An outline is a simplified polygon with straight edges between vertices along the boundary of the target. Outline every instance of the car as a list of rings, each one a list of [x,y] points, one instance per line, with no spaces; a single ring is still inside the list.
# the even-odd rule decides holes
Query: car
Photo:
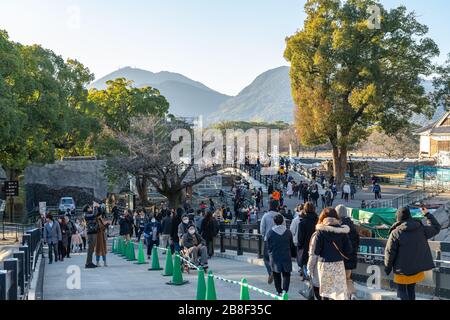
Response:
[[[59,202],[59,206],[58,207],[59,213],[64,213],[75,214],[76,208],[75,202],[73,198],[71,197],[62,197]]]

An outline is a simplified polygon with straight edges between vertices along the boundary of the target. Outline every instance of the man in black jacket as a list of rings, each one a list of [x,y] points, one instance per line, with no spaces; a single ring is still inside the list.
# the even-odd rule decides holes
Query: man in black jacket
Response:
[[[84,216],[86,223],[86,228],[88,249],[85,268],[96,268],[97,266],[92,262],[93,254],[95,249],[98,230],[98,226],[96,222],[96,218],[98,207],[98,203],[93,208],[87,204],[83,210],[84,212]]]
[[[385,271],[388,276],[394,270],[394,281],[398,286],[397,296],[402,300],[415,300],[415,284],[423,280],[425,276],[424,272],[432,269],[435,267],[428,240],[439,233],[440,229],[440,225],[434,216],[430,214],[426,208],[422,208],[422,212],[426,220],[426,225],[412,218],[409,208],[402,208],[397,211],[397,223],[393,225],[386,245],[384,262],[385,266]]]

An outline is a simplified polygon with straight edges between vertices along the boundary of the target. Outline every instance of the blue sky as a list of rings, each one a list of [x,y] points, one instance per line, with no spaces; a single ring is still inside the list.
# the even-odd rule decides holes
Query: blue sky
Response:
[[[0,0],[0,28],[7,30],[13,40],[26,44],[38,43],[64,56],[78,59],[91,69],[98,78],[121,67],[132,66],[157,72],[163,70],[181,73],[214,89],[227,94],[235,95],[261,73],[269,69],[288,64],[283,57],[285,37],[292,34],[302,26],[305,15],[303,11],[304,0],[132,0],[128,1],[108,0]],[[440,47],[442,55],[438,61],[443,61],[450,48],[450,2],[446,0],[383,0],[386,8],[404,4],[419,15],[419,20],[430,27],[430,35]]]

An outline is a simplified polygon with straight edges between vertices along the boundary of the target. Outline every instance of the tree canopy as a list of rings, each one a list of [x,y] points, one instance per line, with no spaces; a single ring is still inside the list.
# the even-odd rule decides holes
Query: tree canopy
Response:
[[[0,31],[0,94],[2,114],[2,119],[0,129],[0,163],[13,177],[13,172],[20,172],[31,162],[46,163],[54,160],[58,150],[68,150],[80,147],[78,143],[86,140],[95,130],[95,119],[89,116],[85,111],[88,106],[86,85],[93,80],[93,75],[82,64],[75,60],[64,60],[52,51],[37,45],[26,46],[10,41],[8,35],[5,31]]]
[[[434,41],[426,37],[429,28],[417,21],[415,14],[410,12],[403,6],[386,11],[378,1],[362,0],[337,1],[331,0],[309,0],[305,5],[306,18],[303,28],[286,40],[285,58],[292,64],[290,74],[293,98],[296,105],[296,124],[298,133],[302,143],[308,145],[318,145],[329,141],[333,148],[334,173],[338,182],[343,180],[347,164],[347,152],[350,146],[367,137],[368,129],[373,126],[378,126],[387,133],[393,133],[408,125],[408,121],[413,113],[431,115],[434,109],[421,83],[421,76],[429,76],[433,71],[432,58],[440,53]],[[370,9],[375,4],[380,10],[380,28],[374,28],[370,23],[371,13]]]

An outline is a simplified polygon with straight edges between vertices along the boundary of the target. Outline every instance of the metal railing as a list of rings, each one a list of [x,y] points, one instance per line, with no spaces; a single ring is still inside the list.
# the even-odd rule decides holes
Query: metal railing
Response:
[[[38,260],[39,255],[42,251],[41,228],[36,228],[25,231],[22,238],[22,245],[9,247],[0,254],[0,300],[26,300],[27,298],[28,292]]]

